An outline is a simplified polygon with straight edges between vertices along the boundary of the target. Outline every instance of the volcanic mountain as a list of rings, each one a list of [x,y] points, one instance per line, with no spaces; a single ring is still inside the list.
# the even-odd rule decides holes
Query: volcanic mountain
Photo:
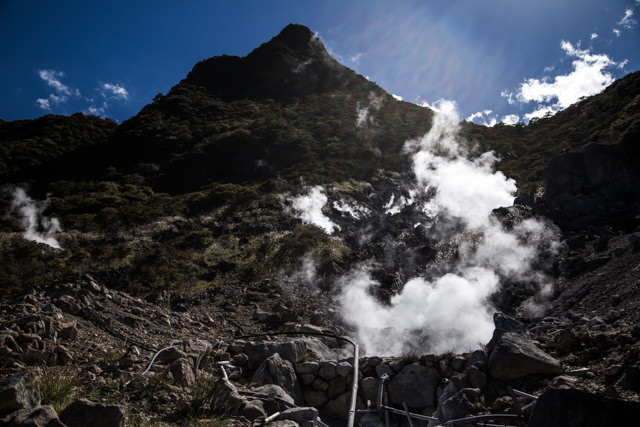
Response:
[[[6,327],[31,324],[14,308],[41,313],[51,300],[86,328],[94,322],[104,333],[122,322],[142,344],[144,318],[165,323],[152,334],[174,336],[172,321],[193,339],[204,340],[204,333],[187,331],[189,323],[221,338],[275,330],[288,323],[312,321],[335,334],[359,334],[367,327],[386,339],[393,334],[375,323],[416,289],[436,289],[451,277],[475,283],[479,272],[496,279],[488,294],[479,296],[482,319],[491,318],[490,309],[521,319],[514,333],[528,328],[567,367],[591,369],[582,385],[629,399],[637,398],[639,300],[635,275],[640,258],[640,176],[637,169],[640,140],[640,72],[629,74],[603,91],[556,114],[524,125],[486,127],[450,119],[429,109],[395,99],[374,83],[336,62],[308,28],[293,23],[245,57],[218,56],[199,62],[183,80],[122,123],[78,113],[68,117],[48,115],[34,120],[0,121],[0,176],[4,185],[0,200],[1,289]],[[345,309],[346,288],[352,283],[369,284],[356,301],[372,301],[377,313],[365,327],[350,321]],[[400,333],[410,353],[431,351],[441,331],[424,324],[406,326]],[[505,194],[478,219],[468,217],[485,207],[489,192],[465,201],[456,190],[495,185]],[[32,343],[22,330],[2,340],[17,346],[7,357],[6,374],[30,363],[12,357]],[[435,359],[449,366],[455,359],[419,357],[406,353],[399,364],[383,363],[394,375],[412,360],[430,372]],[[137,365],[97,363],[85,348],[73,356],[114,372],[114,378]],[[452,313],[458,317],[444,335],[463,336],[465,308]],[[497,379],[482,396],[498,403],[505,385]],[[538,392],[547,385],[545,378],[533,376],[518,384]],[[501,257],[512,254],[527,260],[513,269]],[[501,328],[487,349],[500,348]],[[234,343],[232,354],[242,360],[241,343]],[[469,293],[453,294],[456,301],[470,300]],[[445,188],[451,187],[454,196],[444,200]],[[489,245],[513,241],[513,248]],[[496,331],[507,324],[497,316]],[[371,361],[366,375],[378,372]],[[349,306],[351,312],[365,312],[363,307]],[[57,343],[43,334],[39,342]],[[106,320],[96,321],[101,306]],[[476,368],[489,374],[485,361]],[[454,371],[437,375],[449,379]],[[62,249],[52,249],[52,238]],[[395,350],[384,356],[402,356]]]

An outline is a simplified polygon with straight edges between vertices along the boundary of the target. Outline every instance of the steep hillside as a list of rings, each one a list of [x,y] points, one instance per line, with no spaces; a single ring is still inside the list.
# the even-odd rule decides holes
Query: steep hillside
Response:
[[[83,271],[105,276],[111,284],[145,292],[151,289],[194,289],[242,280],[256,280],[296,269],[303,254],[314,253],[328,274],[344,271],[351,262],[382,256],[386,241],[402,235],[411,236],[387,261],[381,276],[392,283],[394,274],[411,275],[436,255],[423,235],[412,229],[410,216],[385,219],[365,226],[376,231],[375,244],[358,244],[361,224],[333,207],[329,212],[343,232],[330,237],[312,224],[301,224],[291,209],[292,198],[308,191],[308,185],[322,184],[332,204],[343,207],[345,199],[360,203],[372,212],[383,213],[391,199],[410,198],[412,154],[405,150],[405,142],[423,136],[430,128],[434,114],[428,109],[394,99],[378,86],[337,63],[307,27],[292,25],[243,58],[220,56],[199,62],[184,80],[122,124],[77,114],[70,117],[47,116],[33,121],[3,122],[0,127],[2,140],[0,162],[6,183],[26,185],[36,201],[50,195],[45,215],[59,219],[66,233],[60,234],[63,252],[43,253],[7,233],[2,244],[5,259],[14,259],[18,247],[32,255],[25,270],[5,265],[5,287],[18,288],[32,281],[60,280]],[[560,153],[581,148],[593,140],[608,143],[637,138],[639,72],[621,79],[601,94],[585,100],[553,116],[527,125],[485,127],[464,123],[460,132],[472,156],[494,149],[500,159],[498,167],[517,181],[520,194],[530,198],[542,188],[542,170]],[[14,207],[13,214],[1,220],[5,232],[17,233],[24,228]],[[12,211],[13,189],[6,186],[0,204],[4,212]]]

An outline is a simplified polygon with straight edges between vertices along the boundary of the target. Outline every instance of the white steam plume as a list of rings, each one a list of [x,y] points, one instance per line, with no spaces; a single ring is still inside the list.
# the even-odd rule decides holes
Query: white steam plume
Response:
[[[507,231],[491,213],[499,207],[512,205],[516,188],[515,183],[499,172],[493,172],[492,166],[496,159],[492,153],[486,153],[471,159],[458,141],[458,120],[453,104],[441,103],[441,110],[437,112],[431,129],[420,141],[408,141],[407,149],[415,152],[413,167],[417,182],[417,192],[431,197],[422,209],[431,219],[432,237],[446,235],[449,241],[457,243],[457,258],[440,277],[416,277],[409,280],[400,293],[394,296],[387,305],[380,304],[369,290],[379,285],[367,273],[363,267],[342,280],[341,302],[345,320],[356,328],[367,353],[383,355],[399,355],[406,351],[429,351],[437,353],[447,351],[465,351],[489,340],[493,330],[492,314],[494,310],[488,298],[498,290],[502,279],[524,280],[542,284],[544,277],[534,272],[532,266],[538,255],[536,246],[551,239],[551,233],[540,223],[532,219],[524,221]]]
[[[328,234],[332,234],[336,229],[340,230],[340,227],[334,223],[322,212],[322,208],[327,204],[328,198],[323,192],[322,186],[315,186],[310,189],[309,194],[299,196],[292,199],[293,206],[296,216],[302,220],[306,224],[313,224],[322,228]]]
[[[62,231],[60,224],[57,218],[47,218],[42,215],[46,207],[48,201],[41,202],[37,202],[30,198],[23,189],[18,187],[14,189],[11,209],[20,216],[20,220],[24,228],[23,238],[27,240],[45,244],[56,249],[61,249],[61,246],[54,236],[57,233]]]

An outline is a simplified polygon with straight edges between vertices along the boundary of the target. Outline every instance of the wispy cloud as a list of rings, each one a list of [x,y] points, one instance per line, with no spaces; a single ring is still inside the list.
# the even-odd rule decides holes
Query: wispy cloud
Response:
[[[498,115],[491,110],[484,110],[472,114],[464,120],[485,126],[492,127],[499,123],[502,123],[508,125],[513,125],[519,122],[520,118],[518,114],[510,114],[504,115],[500,120]]]
[[[50,70],[39,70],[38,73],[41,79],[45,81],[48,85],[52,87],[60,94],[66,96],[74,95],[76,96],[80,96],[80,92],[76,89],[73,89],[66,85],[62,83],[61,79],[65,76],[64,72],[60,71]]]
[[[48,111],[52,111],[52,106],[66,103],[70,97],[81,97],[80,91],[67,85],[62,82],[62,78],[66,75],[62,71],[50,70],[38,70],[39,77],[50,87],[54,89],[54,93],[50,93],[47,98],[39,98],[35,101],[37,106],[42,109]]]
[[[597,94],[611,84],[615,79],[608,69],[618,64],[605,54],[593,54],[590,49],[581,49],[579,44],[575,45],[567,41],[561,41],[561,48],[568,57],[576,58],[572,61],[572,70],[566,74],[561,74],[554,76],[547,76],[540,78],[528,78],[520,86],[515,94],[503,91],[502,96],[507,97],[511,103],[515,100],[524,104],[534,102],[538,103],[534,111],[525,115],[526,119],[538,118],[548,114],[554,114],[578,101],[583,97]]]
[[[354,64],[358,64],[360,60],[363,55],[363,53],[358,53],[354,55],[353,55],[349,58],[351,63]]]
[[[617,24],[626,29],[631,29],[637,24],[637,20],[633,19],[634,12],[632,8],[626,8],[625,11],[624,15]]]
[[[46,97],[40,97],[35,100],[35,105],[39,108],[46,111],[51,112],[58,106],[69,103],[71,100],[75,101],[71,107],[79,111],[94,115],[105,116],[113,101],[124,101],[128,100],[130,95],[128,90],[120,84],[107,82],[101,83],[93,90],[99,94],[98,99],[82,96],[80,90],[64,82],[65,72],[49,69],[42,69],[37,71],[39,77],[49,87],[54,90]]]
[[[598,34],[594,32],[594,34],[593,32],[590,36],[590,40],[594,40],[594,39],[598,38]]]
[[[40,108],[44,110],[50,111],[51,109],[50,101],[47,99],[42,98],[38,98],[37,100],[36,98],[36,105]]]
[[[472,114],[466,118],[467,121],[482,125],[491,127],[497,124],[497,119],[493,113],[493,111],[489,109],[477,112]]]
[[[103,91],[103,95],[124,100],[127,100],[129,95],[127,90],[123,86],[116,84],[108,83],[104,83],[102,86]]]

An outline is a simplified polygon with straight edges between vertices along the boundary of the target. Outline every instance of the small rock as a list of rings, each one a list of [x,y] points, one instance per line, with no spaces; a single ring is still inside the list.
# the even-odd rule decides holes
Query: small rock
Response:
[[[191,360],[184,358],[180,358],[172,363],[169,367],[169,370],[175,382],[180,385],[185,386],[189,386],[195,384],[195,377]]]
[[[310,389],[304,392],[304,398],[307,404],[312,406],[316,408],[322,409],[329,400],[326,393],[322,391]]]
[[[320,366],[319,363],[315,362],[302,362],[304,363],[300,363],[296,364],[295,368],[297,373],[300,374],[316,374],[318,371]]]
[[[242,415],[246,418],[251,421],[255,420],[259,418],[265,418],[267,415],[263,405],[262,401],[258,400],[251,400],[246,402],[242,409]]]
[[[284,411],[276,418],[279,420],[290,420],[295,422],[301,425],[315,425],[315,422],[318,416],[318,410],[313,407],[299,407],[297,408],[291,408]]]
[[[318,375],[322,378],[326,380],[331,380],[337,377],[337,373],[336,364],[333,362],[321,362],[318,372]]]
[[[320,391],[326,392],[329,388],[329,382],[319,377],[317,378],[315,378],[315,379],[312,384],[311,383],[313,389]]]
[[[337,376],[337,377],[329,381],[329,387],[327,393],[330,400],[336,397],[345,392],[347,388],[347,384],[346,377]]]
[[[65,346],[61,345],[57,345],[56,347],[55,345],[54,352],[55,352],[57,356],[57,360],[58,364],[63,364],[61,365],[67,364],[73,361],[73,357],[70,352]]]
[[[365,402],[370,401],[374,405],[376,404],[378,395],[378,386],[379,380],[375,378],[371,377],[366,377],[361,380],[358,390],[362,397]]]

